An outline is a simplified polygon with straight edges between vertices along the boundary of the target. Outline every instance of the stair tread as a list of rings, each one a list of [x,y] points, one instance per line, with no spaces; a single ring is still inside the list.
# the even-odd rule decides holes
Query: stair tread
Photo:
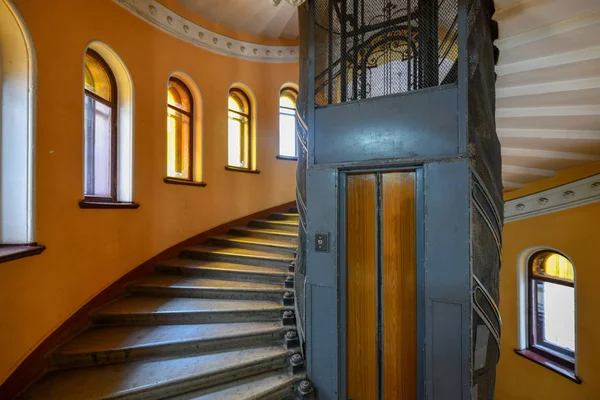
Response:
[[[250,272],[269,275],[286,277],[289,273],[285,271],[280,271],[270,267],[255,266],[249,265],[231,263],[214,261],[207,261],[180,258],[174,259],[162,263],[161,265],[187,268],[194,269],[215,269],[233,271],[238,271],[246,273]]]
[[[25,394],[24,399],[58,399],[65,400],[88,399],[106,399],[115,398],[129,394],[139,393],[171,385],[177,385],[182,382],[209,376],[217,372],[242,366],[247,366],[257,362],[285,356],[288,352],[281,346],[270,346],[272,347],[253,348],[171,359],[164,359],[123,363],[90,367],[54,372],[48,374]]]
[[[214,239],[225,240],[232,242],[252,244],[257,244],[278,247],[286,248],[294,250],[297,248],[297,244],[292,243],[288,241],[263,238],[253,237],[249,237],[230,235],[223,235],[219,236],[213,237]]]
[[[228,255],[246,257],[253,257],[278,261],[295,261],[294,257],[276,253],[255,250],[240,248],[223,246],[203,245],[199,245],[185,249],[188,251],[203,252],[207,252],[215,254]]]
[[[280,216],[290,218],[299,218],[299,214],[297,213],[283,212],[285,213],[274,213],[270,215],[273,216]]]
[[[54,354],[64,356],[68,355],[92,353],[164,345],[181,342],[197,341],[272,332],[283,329],[279,322],[245,322],[239,323],[204,324],[178,325],[97,327],[90,329],[82,333],[57,350]]]
[[[252,227],[244,226],[246,227],[237,227],[233,228],[234,230],[243,231],[250,233],[262,233],[267,234],[278,235],[284,237],[288,237],[297,238],[299,233],[288,231],[280,230],[264,228]]]
[[[257,222],[266,223],[277,225],[288,226],[299,226],[299,222],[298,221],[290,220],[278,220],[272,219],[274,220],[268,219],[259,219],[261,220],[256,220]]]
[[[246,300],[201,299],[199,298],[174,298],[133,296],[121,299],[104,307],[92,314],[95,315],[125,315],[185,313],[220,312],[262,310],[272,310],[285,308],[281,303],[272,301]]]
[[[133,283],[132,286],[142,287],[169,288],[175,288],[220,289],[250,290],[269,291],[281,291],[286,288],[281,284],[258,283],[242,281],[236,281],[213,279],[163,274],[156,274],[141,279]]]
[[[264,396],[270,394],[274,391],[280,390],[290,386],[302,378],[292,375],[275,372],[271,372],[222,385],[189,393],[171,398],[168,400],[245,400],[262,398]]]

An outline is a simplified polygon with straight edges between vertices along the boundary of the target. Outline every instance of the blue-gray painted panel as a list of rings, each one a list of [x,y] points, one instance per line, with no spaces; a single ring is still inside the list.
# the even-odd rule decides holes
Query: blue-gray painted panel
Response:
[[[456,154],[458,153],[457,87],[445,87],[394,96],[359,101],[317,109],[315,116],[315,132],[314,139],[315,163],[319,164],[382,159],[417,158]]]
[[[470,232],[470,182],[468,160],[458,160],[453,162],[425,164],[425,295],[428,300],[426,310],[426,375],[427,399],[434,399],[433,393],[441,393],[448,389],[443,380],[439,382],[435,371],[458,374],[461,389],[445,395],[465,400],[469,398],[470,378],[470,317],[471,295]],[[447,318],[433,311],[431,300],[460,304],[463,311],[461,315],[452,317],[458,319],[452,323],[446,323]],[[434,335],[460,338],[460,353],[454,348],[436,345]]]
[[[433,400],[463,400],[463,390],[462,383],[463,379],[462,356],[463,349],[462,342],[462,305],[460,304],[434,300],[431,302],[432,312],[432,326],[433,374],[432,378],[434,383],[433,388]]]
[[[307,280],[311,283],[335,288],[337,279],[337,232],[338,184],[337,171],[333,169],[317,169],[309,168],[307,179],[307,224],[308,230],[306,247],[307,251],[306,260]],[[325,233],[329,235],[329,252],[315,252],[315,233]]]
[[[307,344],[308,364],[308,375],[315,388],[319,400],[338,399],[338,348],[336,344],[338,339],[337,324],[337,317],[331,317],[336,315],[337,303],[336,299],[337,291],[333,288],[311,285],[308,291],[310,295],[310,308],[311,322]]]

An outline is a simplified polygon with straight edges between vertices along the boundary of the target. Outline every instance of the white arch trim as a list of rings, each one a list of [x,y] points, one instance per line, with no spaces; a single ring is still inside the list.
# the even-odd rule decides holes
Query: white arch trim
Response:
[[[193,102],[193,116],[194,124],[193,128],[194,142],[193,140],[194,146],[193,152],[194,156],[194,160],[193,182],[203,182],[203,109],[203,102],[202,95],[195,81],[186,73],[178,70],[171,73],[167,81],[167,88],[170,77],[174,77],[182,81],[188,88],[192,94]]]
[[[529,316],[529,291],[528,272],[530,260],[532,256],[541,251],[551,251],[560,254],[566,258],[572,263],[574,272],[575,314],[575,375],[577,375],[578,343],[577,314],[577,267],[571,258],[561,251],[549,246],[533,246],[522,251],[519,255],[517,261],[517,290],[518,300],[517,304],[518,338],[518,350],[526,350],[528,346],[529,328],[528,320]]]
[[[37,64],[35,51],[32,39],[24,20],[12,0],[0,0],[0,41],[2,45],[0,49],[0,102],[1,106],[0,117],[0,164],[0,203],[0,244],[26,244],[35,242],[35,124],[37,84]]]
[[[133,175],[134,151],[133,147],[134,135],[134,120],[135,98],[133,79],[126,65],[122,59],[108,44],[97,40],[89,42],[86,47],[95,51],[102,57],[109,66],[115,77],[118,91],[118,127],[117,184],[117,201],[122,202],[133,202]],[[82,92],[84,79],[85,69],[82,64]],[[85,50],[83,56],[83,63],[85,63]]]

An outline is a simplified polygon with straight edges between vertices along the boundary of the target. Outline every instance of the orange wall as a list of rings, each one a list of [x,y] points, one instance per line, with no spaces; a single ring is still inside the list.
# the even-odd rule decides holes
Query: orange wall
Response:
[[[507,223],[504,229],[503,260],[500,285],[501,302],[500,307],[503,320],[503,328],[501,346],[501,359],[498,367],[496,388],[497,400],[542,399],[600,399],[600,369],[597,364],[600,357],[600,322],[597,307],[600,302],[600,294],[597,283],[600,278],[600,270],[598,260],[598,245],[600,241],[600,202],[588,205],[522,220]],[[515,354],[513,350],[518,347],[517,321],[517,259],[523,250],[535,246],[547,246],[555,248],[566,254],[573,260],[576,270],[577,339],[578,374],[584,383],[578,385],[563,377]],[[518,197],[533,193],[592,175],[600,173],[600,163],[559,173],[557,177],[529,185],[518,192]],[[515,190],[505,197],[515,197]]]
[[[192,46],[159,31],[109,0],[63,0],[59,2],[44,0],[15,0],[33,36],[38,61],[37,142],[37,240],[48,247],[42,255],[0,264],[0,382],[4,381],[32,349],[87,301],[127,272],[166,248],[207,229],[254,212],[293,200],[295,196],[295,162],[276,160],[278,148],[278,90],[284,82],[298,80],[297,64],[263,64],[227,58]],[[108,43],[122,58],[130,69],[135,85],[134,198],[142,206],[137,210],[82,210],[77,206],[82,194],[83,103],[82,90],[82,58],[87,42],[97,39]],[[204,179],[209,185],[205,188],[165,184],[166,136],[166,82],[173,70],[183,70],[196,81],[204,99]],[[236,81],[244,82],[258,97],[257,162],[261,175],[224,171],[227,160],[226,126],[227,90]]]

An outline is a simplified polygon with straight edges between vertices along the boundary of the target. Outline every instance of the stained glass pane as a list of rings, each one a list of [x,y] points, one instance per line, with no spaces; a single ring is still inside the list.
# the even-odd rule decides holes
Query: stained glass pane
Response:
[[[85,89],[95,94],[105,100],[111,102],[113,101],[111,79],[109,73],[101,62],[94,56],[88,52],[85,57]]]
[[[537,255],[533,261],[532,270],[533,274],[537,276],[560,280],[569,283],[574,283],[574,269],[572,263],[565,257],[560,254],[552,252],[545,252]]]
[[[177,79],[172,78],[169,80],[168,99],[168,104],[179,109],[188,113],[192,111],[192,98],[188,88],[180,81]]]
[[[240,112],[240,113],[244,112],[243,105],[241,101],[238,97],[234,95],[230,95],[228,104],[229,110],[234,111]]]

